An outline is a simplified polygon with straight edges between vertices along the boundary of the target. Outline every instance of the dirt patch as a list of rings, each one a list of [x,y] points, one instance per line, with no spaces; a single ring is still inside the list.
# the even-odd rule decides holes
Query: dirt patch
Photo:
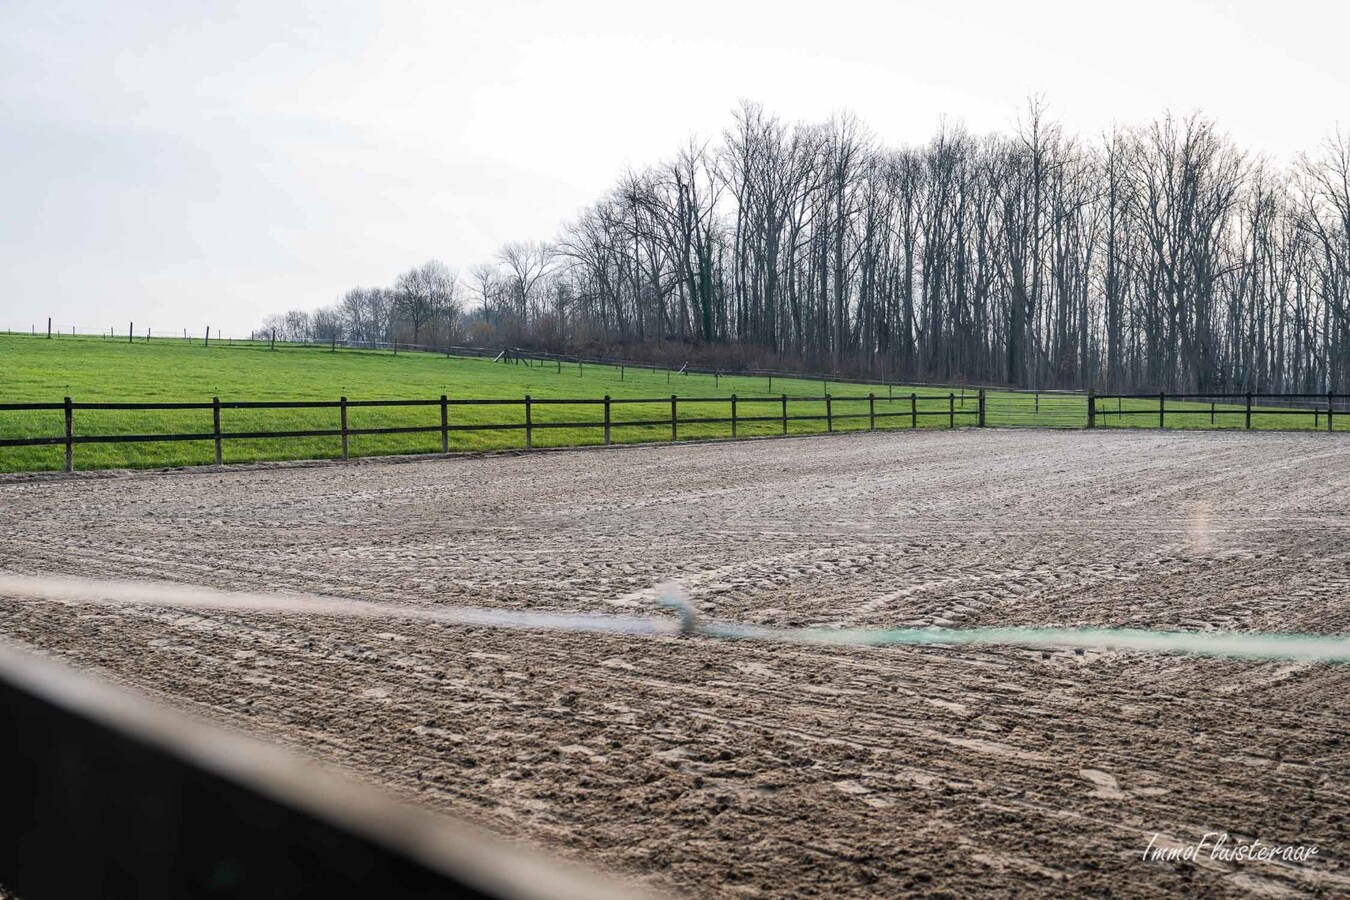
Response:
[[[1342,893],[1350,887],[1346,866],[1350,670],[1332,665],[1240,662],[1087,650],[801,648],[674,638],[508,632],[454,624],[3,601],[0,632],[222,720],[341,763],[364,778],[491,828],[638,880],[698,895],[965,893]],[[0,566],[17,573],[162,580],[250,590],[315,592],[382,602],[633,613],[649,611],[655,584],[677,578],[704,615],[770,625],[927,626],[1047,625],[1350,632],[1350,443],[1323,435],[1029,432],[991,429],[375,464],[191,472],[0,483]],[[1321,849],[1310,864],[1144,863],[1140,857],[1156,832],[1189,843],[1208,831]]]

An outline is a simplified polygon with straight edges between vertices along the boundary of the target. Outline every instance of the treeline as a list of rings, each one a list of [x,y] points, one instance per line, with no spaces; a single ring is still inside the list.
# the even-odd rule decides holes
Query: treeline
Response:
[[[804,367],[911,380],[995,382],[1026,386],[1111,389],[1350,391],[1350,138],[1338,133],[1286,171],[1241,151],[1200,115],[1120,129],[1091,142],[1070,136],[1033,101],[1014,133],[979,136],[945,125],[925,147],[886,148],[851,115],[820,124],[788,124],[747,102],[717,143],[688,145],[666,162],[626,176],[552,243],[513,244],[461,281],[438,263],[442,287],[428,294],[408,272],[391,289],[376,289],[387,315],[358,318],[353,309],[370,309],[367,289],[353,290],[333,309],[313,314],[310,327],[383,328],[386,334],[536,345],[557,349],[622,344],[641,356],[661,341],[724,349]]]
[[[462,287],[454,270],[441,262],[433,260],[399,275],[391,287],[358,287],[348,290],[335,304],[312,311],[293,310],[265,318],[261,333],[281,340],[330,342],[336,340],[375,345],[397,341],[411,345],[444,347],[455,343],[462,338],[463,318]]]

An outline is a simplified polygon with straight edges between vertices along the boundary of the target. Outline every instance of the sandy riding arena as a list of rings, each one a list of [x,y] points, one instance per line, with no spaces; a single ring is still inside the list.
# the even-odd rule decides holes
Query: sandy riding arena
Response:
[[[693,637],[514,630],[399,615],[398,609],[453,607],[675,617],[652,603],[657,583],[678,581],[703,618],[769,626],[915,627],[1065,626],[1315,633],[1350,632],[1350,443],[1327,435],[969,430],[458,458],[0,480],[0,570],[12,574],[167,582],[273,594],[312,594],[385,604],[387,615],[347,615],[339,605],[207,610],[152,604],[0,598],[0,635],[158,698],[329,761],[393,792],[655,889],[700,896],[1060,894],[1344,895],[1350,888],[1350,665],[1200,658],[1105,649],[1045,650],[1010,647],[818,647]],[[1317,846],[1307,861],[1237,861],[1211,852],[1215,838],[1190,858],[1145,860],[1148,848],[1187,848],[1212,831],[1237,844]]]

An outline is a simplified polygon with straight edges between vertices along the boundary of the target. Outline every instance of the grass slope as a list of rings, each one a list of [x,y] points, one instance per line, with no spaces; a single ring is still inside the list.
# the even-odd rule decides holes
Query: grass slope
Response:
[[[442,395],[463,399],[584,398],[660,398],[659,404],[613,404],[614,442],[669,440],[670,426],[621,427],[624,421],[669,420],[671,393],[679,396],[680,439],[729,437],[730,425],[686,421],[729,416],[732,393],[744,398],[784,394],[794,397],[866,396],[869,388],[814,381],[693,375],[575,364],[529,366],[424,354],[277,347],[245,342],[204,347],[200,342],[165,339],[135,342],[89,338],[0,335],[0,403],[61,401],[66,395],[78,402],[200,402],[241,400],[434,399]],[[213,462],[212,442],[76,445],[76,469],[198,464]],[[211,411],[75,411],[75,434],[198,433],[211,431]],[[603,443],[602,406],[534,405],[533,423],[590,422],[592,427],[536,428],[535,447]],[[226,439],[225,462],[340,456],[339,438]],[[222,431],[299,430],[338,427],[337,409],[314,410],[223,410]],[[438,407],[350,409],[349,427],[369,428],[440,424]],[[440,435],[434,434],[356,436],[349,440],[353,456],[438,451]],[[62,435],[64,425],[61,411],[0,411],[0,438]],[[61,447],[0,448],[0,471],[58,469],[64,460]],[[524,431],[451,432],[451,451],[524,447]],[[523,406],[450,407],[451,424],[524,423]],[[920,427],[948,425],[946,391],[941,400],[920,400]],[[867,428],[867,419],[838,419],[842,414],[867,414],[867,403],[835,400],[836,430]],[[909,427],[909,390],[894,389],[895,402],[878,401],[877,412],[905,412],[903,427]],[[780,416],[781,404],[748,402],[739,404],[739,417]],[[957,392],[958,424],[974,423],[975,394]],[[741,436],[779,434],[780,422],[741,423]],[[825,415],[824,401],[790,403],[791,416]],[[790,433],[825,431],[824,420],[789,423]],[[718,403],[694,403],[684,398],[724,398]],[[878,423],[900,428],[899,416]],[[918,388],[921,396],[937,390]]]
[[[669,395],[679,395],[680,439],[728,437],[730,425],[688,420],[727,417],[732,393],[742,398],[737,415],[774,419],[740,424],[740,436],[779,434],[780,403],[753,403],[745,398],[777,396],[820,398],[827,390],[834,398],[835,431],[868,428],[866,399],[869,390],[877,394],[878,428],[909,428],[909,392],[941,398],[918,401],[919,427],[948,427],[948,389],[916,387],[873,387],[797,379],[687,375],[575,364],[528,366],[405,352],[328,350],[241,342],[212,344],[161,338],[133,343],[92,337],[0,335],[0,403],[61,401],[66,395],[78,402],[198,402],[242,400],[433,399],[441,395],[469,399],[630,398],[659,399],[655,404],[614,404],[612,439],[616,442],[670,440],[669,425],[621,427],[624,421],[670,420]],[[214,461],[211,441],[76,445],[76,469],[204,464]],[[76,435],[198,433],[211,431],[211,411],[76,411]],[[1080,396],[989,393],[988,424],[1083,425],[1086,401]],[[540,427],[533,434],[536,448],[603,443],[601,406],[534,405],[534,424],[593,422],[589,427]],[[338,437],[225,440],[225,462],[326,457],[341,455]],[[313,410],[224,410],[223,432],[338,428],[337,409]],[[349,427],[369,428],[440,424],[438,407],[350,409]],[[439,434],[352,436],[350,451],[355,456],[438,451]],[[0,411],[0,437],[31,437],[63,434],[61,411]],[[64,451],[56,447],[0,448],[0,471],[60,469]],[[524,447],[523,430],[450,433],[451,451]],[[523,406],[451,406],[451,424],[524,423]],[[825,403],[816,400],[790,403],[791,416],[821,416],[820,420],[790,422],[790,434],[825,431]],[[1256,428],[1313,428],[1315,415],[1258,415],[1252,421]],[[1169,408],[1198,410],[1207,414],[1169,415],[1168,427],[1209,427],[1208,404],[1168,403]],[[975,393],[956,391],[957,425],[975,424]],[[1101,416],[1103,426],[1156,427],[1156,417]],[[1243,428],[1243,416],[1219,406],[1215,426]],[[1149,400],[1126,400],[1123,409],[1157,409]],[[721,398],[715,403],[693,403],[689,398]],[[1336,429],[1350,426],[1350,416],[1341,416]]]

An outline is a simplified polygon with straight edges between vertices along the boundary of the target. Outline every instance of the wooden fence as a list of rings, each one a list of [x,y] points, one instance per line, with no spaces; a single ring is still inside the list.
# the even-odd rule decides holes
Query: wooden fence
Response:
[[[1336,413],[1350,413],[1350,395],[1330,393],[1296,393],[1274,394],[1269,393],[1169,394],[1165,392],[1154,394],[1098,394],[1088,392],[1087,428],[1096,428],[1100,418],[1108,422],[1110,417],[1157,417],[1158,427],[1165,428],[1167,416],[1207,416],[1210,425],[1217,425],[1219,417],[1242,416],[1244,429],[1252,429],[1252,416],[1284,415],[1313,416],[1316,428],[1324,416],[1326,431],[1333,432]],[[1128,410],[1119,406],[1124,400],[1138,404]],[[1168,401],[1191,405],[1167,407]],[[1117,408],[1112,409],[1106,401],[1117,401]],[[1149,402],[1146,408],[1141,401]]]
[[[957,427],[958,416],[982,427],[985,423],[985,395],[982,389],[973,408],[958,407],[956,393],[930,394],[799,397],[788,396],[718,397],[601,398],[462,399],[442,395],[436,399],[309,401],[222,401],[215,396],[210,403],[170,402],[121,403],[111,402],[75,402],[67,396],[62,403],[2,403],[0,411],[63,411],[64,434],[0,439],[0,447],[64,446],[66,472],[75,470],[74,447],[80,444],[201,441],[213,442],[216,465],[223,462],[223,442],[237,440],[329,437],[340,438],[342,459],[349,459],[351,436],[440,433],[440,453],[448,452],[451,432],[523,431],[525,449],[533,449],[535,430],[565,428],[602,430],[604,445],[610,445],[614,429],[669,426],[670,441],[679,441],[680,425],[727,424],[732,438],[738,438],[743,425],[777,423],[785,436],[792,422],[824,422],[826,432],[834,432],[836,422],[867,420],[869,431],[896,419],[907,420],[909,428],[917,428],[922,418],[945,417],[948,429]],[[212,411],[212,430],[203,432],[134,434],[76,434],[75,413],[81,410],[120,411],[187,410]],[[329,410],[336,411],[338,428],[264,431],[227,431],[222,428],[222,410]],[[439,424],[354,428],[349,426],[349,410],[380,407],[439,407]],[[471,406],[523,407],[523,422],[451,424],[451,408]],[[601,407],[602,418],[579,421],[534,421],[534,409],[543,406]],[[614,406],[669,404],[669,417],[638,419],[615,419],[612,414]],[[729,406],[729,415],[682,415],[681,411],[710,406]],[[824,404],[824,414],[791,414],[790,406],[803,403]],[[945,405],[945,409],[920,409],[920,403]]]

